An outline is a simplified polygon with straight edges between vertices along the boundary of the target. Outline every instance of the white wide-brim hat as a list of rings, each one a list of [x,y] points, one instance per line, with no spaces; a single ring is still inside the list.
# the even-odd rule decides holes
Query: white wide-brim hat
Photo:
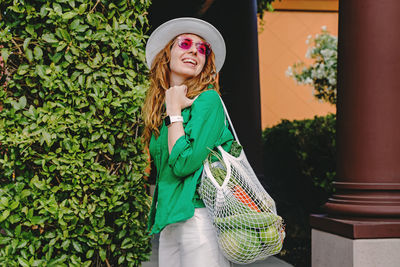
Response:
[[[195,34],[201,37],[210,44],[215,56],[216,71],[219,72],[223,65],[226,54],[226,49],[224,40],[221,34],[214,26],[207,22],[200,19],[189,17],[183,17],[170,20],[164,23],[154,30],[147,41],[146,50],[146,60],[148,68],[151,68],[154,58],[172,39],[181,34],[188,33]]]

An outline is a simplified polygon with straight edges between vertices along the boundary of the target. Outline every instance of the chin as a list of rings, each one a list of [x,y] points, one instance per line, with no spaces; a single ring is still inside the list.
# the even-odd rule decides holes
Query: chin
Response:
[[[186,79],[189,79],[197,76],[198,75],[200,74],[194,71],[188,72],[190,71],[185,71],[187,72],[183,72],[182,75],[183,77],[184,75]]]

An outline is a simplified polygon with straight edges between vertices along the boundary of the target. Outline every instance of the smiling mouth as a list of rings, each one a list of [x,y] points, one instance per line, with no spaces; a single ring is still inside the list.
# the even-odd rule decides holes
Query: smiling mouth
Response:
[[[190,59],[183,59],[183,63],[188,63],[193,65],[194,66],[198,65],[196,64],[198,63],[194,60]]]

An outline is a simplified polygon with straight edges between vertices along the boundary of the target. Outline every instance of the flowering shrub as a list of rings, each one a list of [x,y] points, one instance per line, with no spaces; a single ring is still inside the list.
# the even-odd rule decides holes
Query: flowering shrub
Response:
[[[314,94],[316,98],[336,105],[337,91],[337,46],[338,40],[336,36],[331,36],[324,25],[322,28],[322,34],[317,34],[314,39],[310,34],[306,42],[309,46],[313,42],[314,46],[310,46],[306,54],[306,58],[310,58],[314,60],[314,65],[306,66],[304,62],[298,62],[288,68],[286,72],[287,76],[291,77],[300,84],[308,84],[314,86]]]

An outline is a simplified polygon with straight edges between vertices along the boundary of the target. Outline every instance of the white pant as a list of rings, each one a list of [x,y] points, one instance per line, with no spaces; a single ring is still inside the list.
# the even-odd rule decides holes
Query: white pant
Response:
[[[168,225],[161,231],[159,242],[159,267],[227,267],[231,266],[230,262],[225,258],[219,249],[212,224],[208,216],[206,208],[196,208],[193,217],[186,221]]]

